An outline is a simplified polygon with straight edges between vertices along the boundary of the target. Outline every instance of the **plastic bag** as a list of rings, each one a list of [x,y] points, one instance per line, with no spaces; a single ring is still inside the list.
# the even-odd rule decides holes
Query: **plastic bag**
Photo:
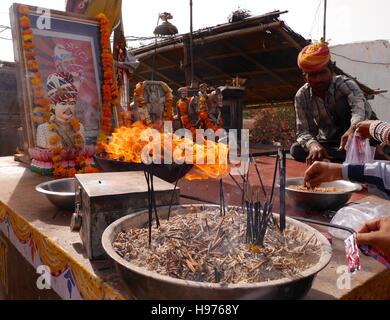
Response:
[[[355,132],[351,137],[350,135],[347,145],[347,150],[345,163],[360,164],[372,162],[374,158],[375,152],[375,147],[371,147],[368,139],[364,139]]]
[[[332,225],[333,224],[339,225],[351,228],[357,231],[364,225],[364,223],[370,220],[378,218],[382,216],[386,216],[390,215],[390,205],[377,205],[369,202],[365,202],[344,207],[338,210],[336,214],[331,221]],[[343,240],[350,236],[349,232],[334,228],[328,228],[329,233],[336,238]]]

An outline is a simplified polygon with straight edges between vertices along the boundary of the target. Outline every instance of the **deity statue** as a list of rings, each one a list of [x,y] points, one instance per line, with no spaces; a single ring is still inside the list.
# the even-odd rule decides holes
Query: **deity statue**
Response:
[[[151,125],[156,128],[160,128],[165,120],[173,121],[173,100],[172,91],[168,85],[161,81],[144,81],[138,83],[134,91],[134,105],[135,109],[134,112],[136,120],[141,120],[147,125]]]
[[[206,104],[207,102],[207,109],[209,117],[212,123],[217,126],[222,126],[222,119],[221,110],[223,106],[223,98],[221,90],[217,88],[210,94],[209,95]]]
[[[177,106],[179,119],[181,123],[182,127],[192,131],[196,130],[195,129],[190,120],[190,118],[189,114],[191,106],[191,102],[193,101],[193,97],[188,97],[188,89],[187,87],[183,87],[178,89],[179,99],[177,102]]]
[[[147,99],[146,100],[149,113],[152,122],[154,122],[158,120],[159,119],[163,119],[164,108],[165,98],[164,93],[161,87],[162,86],[156,85],[145,86],[146,95]]]

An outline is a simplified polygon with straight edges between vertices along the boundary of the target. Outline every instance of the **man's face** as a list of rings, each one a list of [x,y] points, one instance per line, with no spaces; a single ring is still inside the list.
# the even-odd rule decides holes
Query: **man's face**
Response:
[[[305,73],[304,77],[307,83],[312,87],[314,91],[318,91],[323,92],[327,90],[330,84],[332,77],[332,73],[328,66],[327,67],[323,69],[315,72]]]
[[[75,110],[76,100],[71,99],[73,100],[69,100],[55,104],[55,117],[61,122],[68,122],[75,114]]]

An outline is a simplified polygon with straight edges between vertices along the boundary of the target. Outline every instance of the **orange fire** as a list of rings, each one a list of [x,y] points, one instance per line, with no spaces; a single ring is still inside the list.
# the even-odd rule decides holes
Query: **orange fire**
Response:
[[[204,139],[204,144],[198,144],[194,143],[192,138],[181,137],[171,133],[163,133],[151,127],[147,126],[142,122],[136,122],[128,127],[122,127],[115,129],[110,142],[104,146],[108,158],[118,160],[139,163],[153,160],[154,163],[159,160],[163,163],[193,163],[198,170],[187,174],[186,178],[190,180],[197,179],[204,179],[208,177],[215,178],[219,178],[227,174],[230,168],[228,161],[229,148],[227,145]]]

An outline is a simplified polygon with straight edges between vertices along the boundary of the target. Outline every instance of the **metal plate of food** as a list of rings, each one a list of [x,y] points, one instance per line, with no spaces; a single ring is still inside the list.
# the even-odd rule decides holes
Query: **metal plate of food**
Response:
[[[293,200],[294,204],[299,208],[306,210],[321,211],[332,210],[336,210],[342,207],[346,203],[348,202],[351,197],[353,192],[358,192],[362,190],[362,186],[359,184],[344,180],[338,180],[320,184],[317,188],[310,189],[304,186],[304,179],[301,177],[297,178],[292,178],[286,179],[286,189],[287,197]]]

